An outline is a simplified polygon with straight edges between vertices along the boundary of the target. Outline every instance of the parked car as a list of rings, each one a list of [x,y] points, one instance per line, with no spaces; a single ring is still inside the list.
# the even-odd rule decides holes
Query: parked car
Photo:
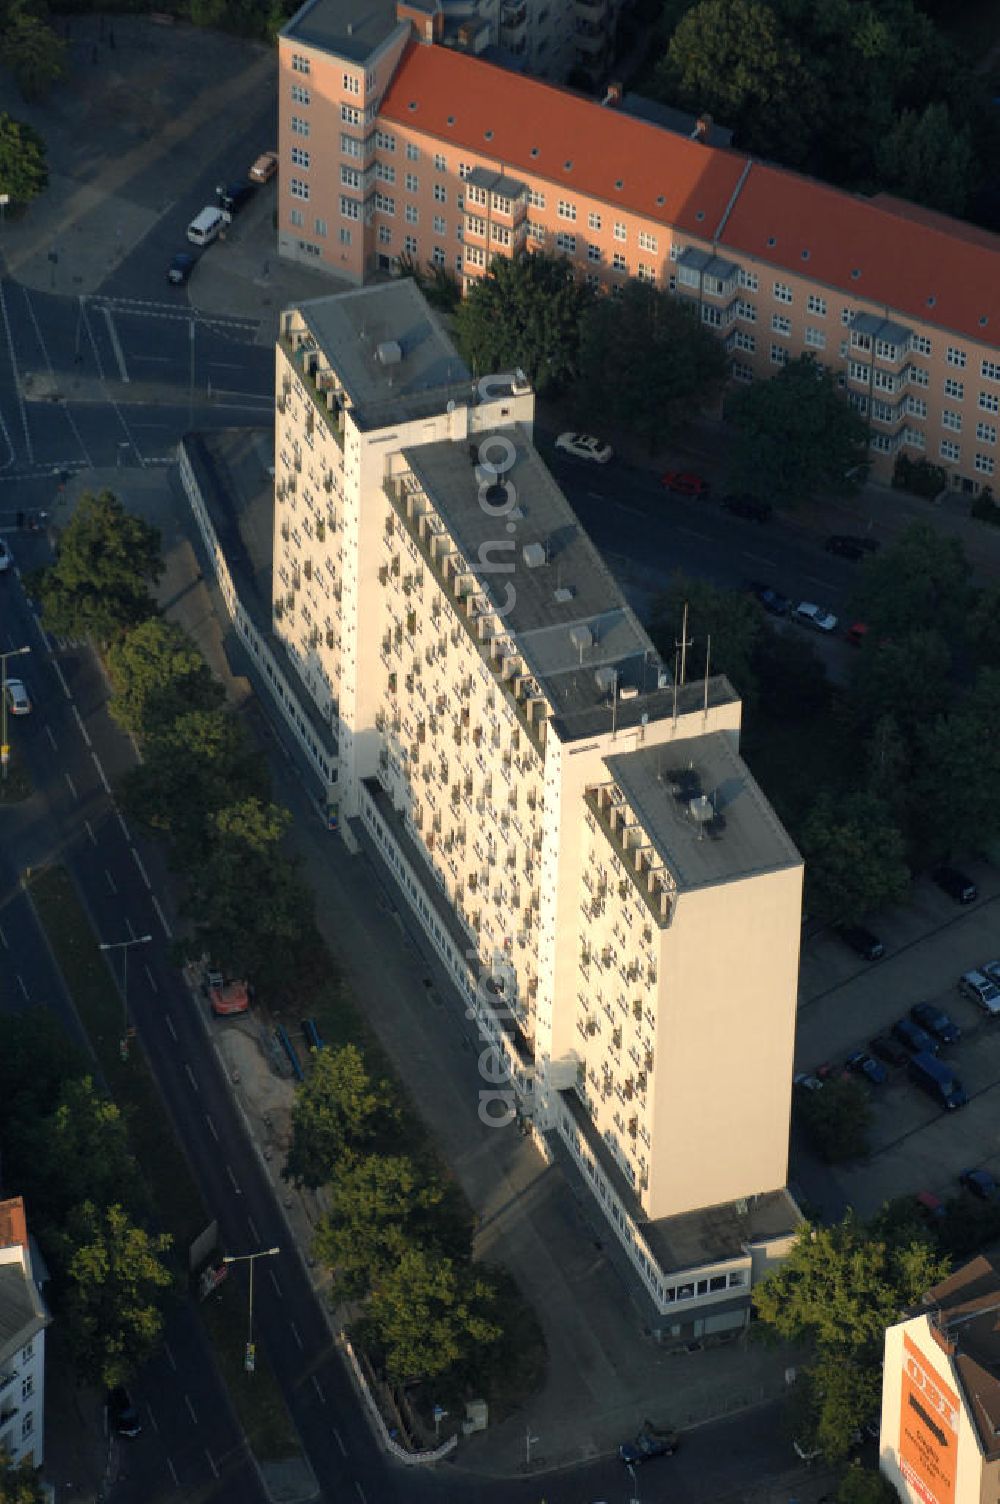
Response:
[[[198,259],[195,255],[185,252],[179,252],[174,254],[168,266],[167,275],[168,282],[175,285],[184,285],[190,277]]]
[[[958,870],[948,865],[941,865],[934,869],[931,875],[934,883],[957,902],[963,904],[974,902],[978,896],[978,886]]]
[[[733,514],[749,520],[762,523],[768,521],[773,513],[772,503],[748,493],[739,493],[722,496],[721,505]]]
[[[986,963],[982,970],[972,970],[962,975],[959,981],[959,990],[973,1001],[990,1016],[1000,1015],[1000,976],[994,976],[994,966],[1000,968],[996,962]]]
[[[973,1168],[962,1171],[959,1177],[959,1181],[962,1187],[978,1198],[984,1200],[991,1200],[996,1196],[998,1188],[996,1179],[989,1171],[979,1168]]]
[[[967,1103],[968,1097],[960,1081],[954,1074],[952,1067],[925,1050],[913,1054],[908,1066],[908,1072],[911,1080],[948,1111],[954,1111]]]
[[[0,573],[6,572],[10,568],[13,561],[12,555],[8,545],[4,539],[0,538]]]
[[[592,435],[569,433],[562,433],[556,438],[555,447],[573,457],[603,465],[609,462],[614,455],[611,446]]]
[[[17,678],[6,678],[6,690],[8,705],[11,715],[16,716],[21,716],[29,714],[31,710],[31,704],[29,696],[23,681]]]
[[[957,1042],[961,1037],[961,1028],[953,1022],[947,1014],[928,1001],[912,1005],[910,1012],[911,1018],[926,1031],[942,1042],[948,1044]]]
[[[985,963],[979,968],[994,985],[1000,987],[1000,960],[994,960]]]
[[[870,1042],[869,1047],[872,1053],[887,1064],[895,1066],[905,1065],[909,1059],[909,1052],[896,1040],[891,1035],[883,1034],[874,1037]]]
[[[884,1085],[888,1078],[888,1073],[885,1066],[871,1054],[862,1049],[851,1054],[846,1061],[847,1070],[855,1074],[862,1075],[874,1086]]]
[[[278,155],[276,151],[266,151],[256,158],[249,171],[248,176],[254,183],[266,183],[277,172],[278,162]]]
[[[882,958],[885,953],[884,944],[875,934],[864,926],[859,925],[849,926],[837,926],[836,933],[841,940],[865,960],[872,961]]]
[[[846,640],[852,645],[858,647],[862,647],[869,633],[869,628],[867,624],[860,621],[856,621],[849,626],[845,634]]]
[[[918,1207],[929,1219],[940,1219],[946,1216],[946,1208],[941,1198],[931,1192],[923,1190],[915,1193],[914,1199]]]
[[[710,487],[703,477],[693,472],[671,470],[664,473],[662,477],[662,483],[665,488],[677,494],[703,499],[709,495]]]
[[[855,535],[832,535],[826,539],[825,546],[826,550],[838,556],[853,560],[858,560],[879,550],[880,546],[879,541],[872,538]]]
[[[892,1027],[892,1033],[912,1054],[921,1053],[936,1055],[939,1050],[939,1043],[924,1029],[909,1018],[904,1018],[897,1021]]]
[[[254,181],[241,180],[232,182],[216,185],[216,199],[220,206],[231,214],[235,214],[253,198],[255,191],[255,185]]]
[[[832,633],[838,625],[838,618],[825,607],[811,602],[801,602],[794,608],[793,619],[802,624],[824,633]]]
[[[142,1432],[142,1425],[139,1413],[133,1403],[128,1390],[122,1384],[109,1391],[106,1401],[109,1427],[113,1428],[119,1435],[134,1439]]]
[[[793,1088],[800,1092],[816,1092],[823,1088],[824,1082],[818,1075],[811,1073],[798,1073],[793,1076]]]
[[[781,617],[787,616],[792,604],[790,599],[772,588],[763,584],[757,583],[752,586],[752,593],[765,610],[773,615]]]
[[[656,1430],[647,1423],[633,1441],[622,1443],[619,1447],[619,1457],[623,1463],[633,1466],[658,1457],[674,1455],[680,1442],[676,1432]]]

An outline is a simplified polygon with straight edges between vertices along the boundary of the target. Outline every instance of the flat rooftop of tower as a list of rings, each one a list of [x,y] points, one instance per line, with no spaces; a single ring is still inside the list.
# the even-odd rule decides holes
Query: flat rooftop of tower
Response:
[[[615,785],[640,821],[643,831],[674,876],[681,891],[800,865],[801,856],[726,733],[711,732],[657,746],[646,746],[604,759]]]
[[[362,63],[398,28],[395,0],[308,0],[281,29],[280,35],[294,41],[315,47],[351,62]]]
[[[521,425],[457,442],[447,440],[404,449],[403,455],[462,558],[478,578],[478,589],[503,616],[506,633],[552,708],[552,721],[564,741],[620,726],[637,725],[644,713],[653,721],[671,713],[673,706],[671,679],[637,617]],[[501,481],[511,489],[483,502],[479,492],[491,479],[478,463],[480,453],[486,460],[512,457]],[[736,698],[726,679],[709,680],[709,704],[728,702]],[[685,712],[701,705],[705,688],[701,683],[681,692]],[[513,507],[497,515],[504,496],[513,497]]]
[[[309,335],[342,384],[353,421],[364,431],[445,411],[449,402],[468,404],[473,401],[474,385],[470,372],[412,278],[403,279],[300,303],[283,315],[282,329],[290,314],[299,313]]]

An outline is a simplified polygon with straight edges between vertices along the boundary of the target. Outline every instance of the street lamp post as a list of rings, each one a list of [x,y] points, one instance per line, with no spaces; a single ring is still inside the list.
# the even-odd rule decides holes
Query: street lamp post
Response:
[[[629,1504],[640,1504],[639,1490],[634,1465],[627,1462],[626,1467],[631,1479],[632,1489],[632,1498]]]
[[[249,1289],[248,1330],[244,1365],[246,1373],[253,1373],[255,1369],[255,1350],[252,1333],[253,1309],[253,1289],[254,1263],[259,1258],[277,1256],[280,1252],[280,1248],[276,1246],[244,1255],[223,1255],[223,1263],[228,1264],[244,1261],[249,1262]]]
[[[0,654],[0,704],[2,704],[2,732],[0,732],[0,761],[3,781],[7,778],[10,749],[8,744],[7,727],[7,686],[6,663],[9,658],[20,656],[31,652],[30,646],[23,646]]]
[[[120,1056],[123,1061],[128,1060],[129,1042],[127,976],[127,962],[129,949],[135,945],[141,945],[152,942],[153,937],[150,933],[118,942],[99,943],[99,948],[103,953],[121,949],[123,953],[123,977],[122,984],[123,1006],[123,1030],[120,1042]]]

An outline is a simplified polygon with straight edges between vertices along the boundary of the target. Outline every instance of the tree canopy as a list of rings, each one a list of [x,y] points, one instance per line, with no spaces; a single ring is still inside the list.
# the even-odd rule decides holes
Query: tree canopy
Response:
[[[864,1157],[868,1151],[868,1137],[872,1120],[872,1109],[869,1094],[862,1083],[850,1076],[827,1081],[821,1091],[803,1091],[797,1102],[797,1118],[816,1151],[830,1164]]]
[[[382,1349],[387,1373],[396,1383],[441,1375],[465,1358],[471,1342],[478,1350],[498,1341],[502,1333],[494,1311],[494,1286],[479,1272],[429,1250],[413,1247],[404,1250],[396,1263],[384,1270],[373,1291],[370,1307],[371,1324]]]
[[[26,100],[36,101],[44,98],[55,84],[67,75],[66,44],[28,0],[7,0],[1,27],[0,57],[11,70],[19,89]]]
[[[0,115],[0,182],[15,203],[27,203],[42,193],[48,185],[48,171],[45,145],[40,135],[29,124],[18,121],[4,111]]]
[[[15,1466],[6,1454],[0,1450],[0,1504],[45,1504],[48,1496],[43,1490],[43,1481],[40,1473],[26,1460]]]
[[[830,922],[846,924],[858,922],[870,913],[889,904],[905,900],[910,880],[904,837],[894,822],[891,812],[876,796],[865,791],[834,797],[822,795],[806,819],[799,838],[806,861],[807,904],[811,912]]]
[[[968,126],[955,128],[946,103],[930,103],[921,111],[905,109],[879,144],[876,161],[876,171],[881,185],[887,190],[952,215],[960,216],[966,208],[974,183],[975,165],[971,133]]]
[[[349,1155],[372,1150],[396,1122],[396,1113],[388,1080],[372,1081],[358,1046],[349,1043],[338,1049],[324,1049],[316,1055],[308,1079],[297,1093],[292,1116],[293,1136],[284,1174],[295,1184],[316,1187],[331,1179]],[[404,1173],[401,1164],[395,1168],[395,1194],[402,1194],[400,1178]]]
[[[147,587],[159,580],[163,569],[159,531],[128,512],[109,489],[96,494],[85,492],[60,538],[54,565],[34,573],[29,580],[29,589],[40,600],[44,627],[57,635],[81,636],[92,634],[104,643],[156,613],[155,605]]]
[[[915,523],[902,532],[890,545],[863,562],[852,597],[852,610],[868,624],[872,638],[897,637],[904,633],[932,629],[941,633],[949,643],[961,638],[970,602],[969,580],[970,566],[960,540],[925,523]]]
[[[169,727],[182,713],[218,710],[224,698],[222,686],[214,677],[196,644],[179,625],[157,616],[144,621],[109,646],[106,661],[114,692],[110,707],[115,719],[128,731],[141,738]]]
[[[734,489],[763,493],[779,504],[792,504],[825,489],[857,490],[868,469],[868,437],[865,422],[838,391],[835,373],[820,365],[809,353],[788,362],[770,380],[753,383],[734,397],[730,411],[736,435],[732,466]]]
[[[756,601],[744,592],[716,586],[706,581],[677,573],[666,590],[652,602],[649,626],[650,635],[664,662],[673,665],[682,633],[685,604],[688,608],[687,623],[688,647],[686,657],[686,678],[689,683],[704,675],[708,653],[710,672],[726,674],[744,699],[753,699],[757,684],[754,657],[765,631],[763,615]]]
[[[557,390],[566,384],[577,372],[582,315],[591,295],[585,285],[577,281],[572,263],[565,257],[535,252],[495,258],[486,275],[470,290],[455,314],[455,334],[460,353],[477,375],[522,368],[539,394]]]

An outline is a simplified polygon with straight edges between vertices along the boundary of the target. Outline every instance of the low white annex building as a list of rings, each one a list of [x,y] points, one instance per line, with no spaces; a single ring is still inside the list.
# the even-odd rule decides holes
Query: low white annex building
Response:
[[[30,1246],[23,1200],[19,1197],[0,1202],[0,1448],[16,1465],[26,1461],[38,1468],[44,1458],[44,1409],[45,1331],[51,1319],[38,1285]]]

